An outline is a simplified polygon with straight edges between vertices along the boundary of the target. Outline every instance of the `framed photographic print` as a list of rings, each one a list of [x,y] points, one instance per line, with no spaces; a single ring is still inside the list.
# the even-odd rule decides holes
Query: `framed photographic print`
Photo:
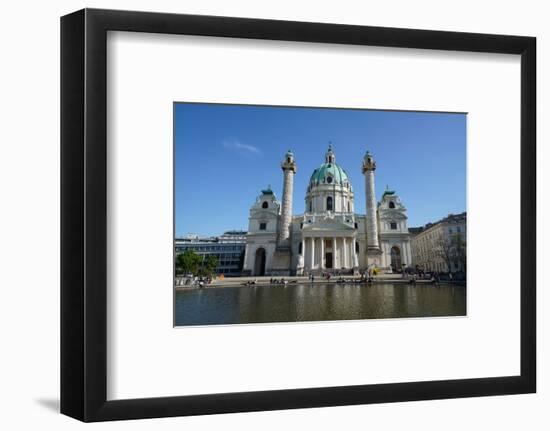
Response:
[[[528,393],[536,390],[535,301],[536,207],[535,38],[525,37],[220,17],[85,9],[61,18],[61,263],[61,412],[84,421],[96,421]]]

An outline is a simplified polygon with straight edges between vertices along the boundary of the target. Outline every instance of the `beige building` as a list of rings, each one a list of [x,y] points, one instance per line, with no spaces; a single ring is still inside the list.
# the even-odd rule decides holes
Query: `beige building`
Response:
[[[466,240],[467,236],[466,223],[466,212],[459,214],[451,214],[436,223],[431,223],[419,228],[410,228],[411,239],[412,262],[414,267],[418,267],[426,271],[453,272],[466,272]]]

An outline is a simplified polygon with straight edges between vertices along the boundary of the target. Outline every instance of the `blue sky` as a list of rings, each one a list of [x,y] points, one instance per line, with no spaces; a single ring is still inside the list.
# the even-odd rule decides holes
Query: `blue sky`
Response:
[[[193,233],[206,236],[217,235],[232,229],[247,229],[249,209],[262,189],[270,185],[280,200],[282,193],[282,174],[280,163],[287,149],[293,150],[298,168],[294,184],[294,214],[303,213],[306,188],[313,170],[322,164],[330,140],[336,155],[336,162],[348,173],[354,190],[356,212],[365,214],[364,178],[361,172],[361,160],[367,149],[373,154],[377,163],[376,178],[376,193],[379,200],[387,184],[398,193],[408,210],[409,228],[440,219],[448,214],[466,211],[466,114],[336,109],[177,103],[175,107],[175,215],[177,236]]]

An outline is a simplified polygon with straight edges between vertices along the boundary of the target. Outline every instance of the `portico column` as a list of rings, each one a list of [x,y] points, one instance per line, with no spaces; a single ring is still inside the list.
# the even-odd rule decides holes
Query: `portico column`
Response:
[[[306,257],[306,240],[303,236],[300,243],[301,247],[301,255],[299,256],[299,260],[298,267],[300,267],[300,263],[302,265],[300,269],[305,270],[306,266],[305,255]]]
[[[337,269],[337,248],[336,237],[333,237],[332,241],[333,241],[332,245],[333,257],[333,269]]]
[[[310,269],[313,270],[314,268],[314,264],[315,246],[315,238],[313,237],[311,237],[311,245],[312,243],[311,252],[311,265]]]
[[[245,252],[243,260],[243,269],[248,269],[249,266],[247,262],[248,258],[248,246],[245,247]]]
[[[323,269],[324,269],[325,265],[324,264],[324,256],[325,258],[324,250],[324,246],[325,238],[323,237],[320,238],[321,242],[321,255],[320,268]]]
[[[407,242],[403,242],[403,248],[405,251],[405,260],[406,261],[402,262],[407,264],[407,266],[411,266],[412,262],[412,259],[410,247],[410,242],[406,241]]]
[[[347,252],[346,237],[342,237],[343,245],[343,259],[342,266],[345,268],[347,268]]]
[[[352,252],[351,254],[353,257],[352,267],[355,268],[359,266],[358,262],[357,247],[357,239],[355,238],[353,238],[351,242],[352,242]]]

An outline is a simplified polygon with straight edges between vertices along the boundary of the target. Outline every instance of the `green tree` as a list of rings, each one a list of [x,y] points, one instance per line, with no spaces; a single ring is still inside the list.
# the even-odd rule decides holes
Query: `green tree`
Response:
[[[436,255],[445,261],[449,272],[451,270],[453,261],[456,266],[462,266],[465,273],[466,269],[466,243],[463,236],[458,233],[451,236],[445,240],[444,236],[440,236],[436,242],[434,250]]]
[[[433,250],[434,257],[438,257],[442,259],[445,263],[447,267],[447,271],[451,272],[451,264],[453,257],[453,246],[452,242],[444,237],[441,233],[435,242],[435,246]]]
[[[211,277],[214,273],[215,269],[218,267],[218,259],[214,256],[212,255],[208,255],[201,264],[199,270],[199,275],[207,277]]]
[[[458,264],[462,266],[463,271],[466,272],[467,259],[466,248],[466,242],[462,234],[457,233],[453,236],[451,240],[453,244],[454,254],[455,259],[456,259]]]
[[[199,267],[201,264],[201,256],[191,250],[186,250],[186,251],[176,256],[176,271],[184,274],[188,274],[190,273],[194,275],[198,274]]]

